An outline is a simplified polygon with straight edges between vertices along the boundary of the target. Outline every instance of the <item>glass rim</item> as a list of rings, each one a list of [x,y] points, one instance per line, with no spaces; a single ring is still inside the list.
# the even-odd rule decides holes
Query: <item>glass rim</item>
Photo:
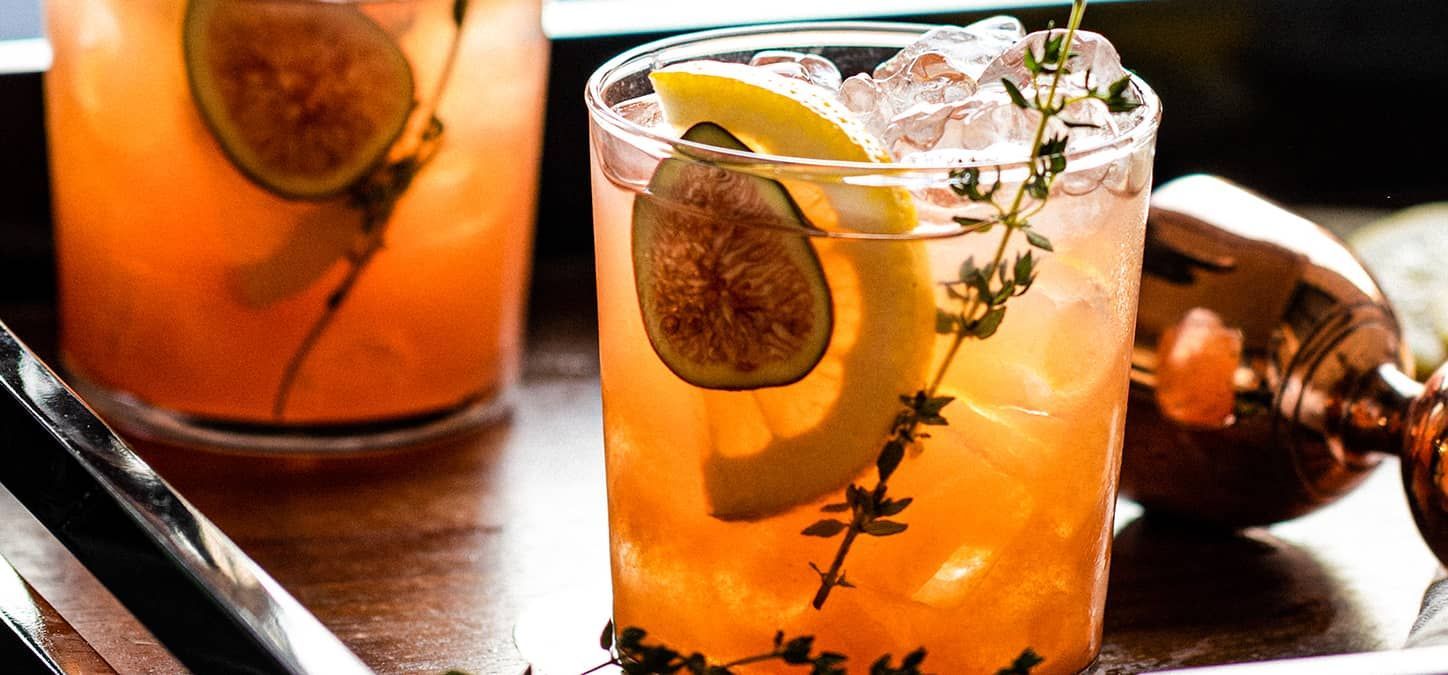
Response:
[[[771,174],[810,180],[867,176],[885,177],[889,184],[914,183],[922,177],[971,168],[988,169],[1009,173],[1027,166],[1030,159],[941,163],[864,162],[796,157],[727,149],[687,140],[659,132],[629,120],[604,101],[604,88],[611,75],[641,61],[653,61],[668,50],[736,39],[802,32],[877,35],[875,43],[856,46],[894,47],[896,42],[879,39],[884,36],[919,35],[942,24],[878,21],[807,21],[734,27],[691,32],[652,41],[626,50],[600,65],[589,78],[585,87],[585,103],[591,118],[617,136],[632,137],[655,147],[658,156],[682,156],[761,174]],[[1156,136],[1163,108],[1153,88],[1129,69],[1132,85],[1148,108],[1146,117],[1124,133],[1067,153],[1071,171],[1089,168],[1140,147]],[[780,48],[762,45],[761,49]]]

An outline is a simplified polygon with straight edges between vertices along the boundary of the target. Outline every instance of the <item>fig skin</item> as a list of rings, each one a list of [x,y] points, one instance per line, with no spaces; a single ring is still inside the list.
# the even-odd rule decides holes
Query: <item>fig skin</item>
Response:
[[[833,332],[833,310],[828,284],[807,233],[814,230],[783,186],[776,181],[710,166],[692,159],[664,159],[650,181],[649,194],[636,197],[633,215],[633,256],[640,309],[650,344],[663,363],[681,379],[703,389],[746,390],[788,385],[805,377],[824,356]],[[720,126],[700,122],[682,136],[686,140],[733,150],[749,149]]]
[[[324,200],[342,195],[385,161],[389,151],[404,130],[415,106],[413,75],[406,56],[384,29],[354,5],[319,2],[243,2],[236,0],[189,0],[181,33],[188,81],[200,116],[231,163],[253,183],[285,199]]]

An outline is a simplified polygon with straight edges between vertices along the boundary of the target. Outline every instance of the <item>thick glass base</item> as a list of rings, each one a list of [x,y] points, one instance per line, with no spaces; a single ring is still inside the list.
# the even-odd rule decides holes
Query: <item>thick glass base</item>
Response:
[[[487,391],[456,406],[423,414],[351,424],[279,425],[213,419],[189,415],[157,407],[124,393],[95,384],[68,368],[67,382],[109,424],[124,432],[144,438],[217,452],[240,454],[340,455],[394,450],[456,436],[505,418],[512,408],[512,387]]]

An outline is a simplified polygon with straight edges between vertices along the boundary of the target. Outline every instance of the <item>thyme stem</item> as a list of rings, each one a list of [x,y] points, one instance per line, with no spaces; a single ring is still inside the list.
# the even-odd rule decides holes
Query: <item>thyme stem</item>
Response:
[[[956,333],[953,338],[942,363],[941,367],[937,369],[926,390],[928,395],[932,395],[937,392],[947,371],[949,365],[964,342],[966,336],[961,333]]]
[[[925,388],[914,397],[902,397],[908,409],[899,416],[877,459],[878,478],[870,491],[852,484],[846,492],[846,503],[853,513],[830,565],[823,573],[815,568],[821,582],[810,604],[820,611],[834,588],[847,585],[843,564],[858,536],[863,533],[886,536],[904,531],[906,524],[880,520],[880,515],[893,515],[908,505],[909,500],[890,500],[886,496],[889,479],[906,447],[922,437],[921,425],[946,423],[938,412],[954,398],[936,396],[944,378],[966,338],[984,339],[993,334],[1004,316],[1005,300],[1023,293],[1034,279],[1033,262],[1027,253],[1024,275],[1019,268],[1008,283],[1002,266],[1013,234],[1029,227],[1025,198],[1036,190],[1036,213],[1045,202],[1055,175],[1064,170],[1064,155],[1058,158],[1051,155],[1064,153],[1065,138],[1045,140],[1050,120],[1064,109],[1066,104],[1057,105],[1056,97],[1086,5],[1086,0],[1074,0],[1064,39],[1055,52],[1055,64],[1045,102],[1036,96],[1035,107],[1040,114],[1031,146],[1028,177],[1019,185],[1008,209],[1002,210],[993,198],[1000,179],[986,194],[979,191],[979,169],[957,191],[976,202],[990,202],[1000,216],[990,223],[977,223],[985,230],[998,223],[1003,231],[988,266],[971,269],[983,275],[977,287],[962,275],[961,283],[974,288],[960,313],[952,315],[953,335],[950,345]],[[840,526],[820,528],[823,520],[803,532],[811,536],[831,536]],[[1050,242],[1038,233],[1027,233],[1032,245],[1050,251]],[[892,524],[875,533],[869,528],[880,522]],[[1001,289],[991,287],[991,279],[1000,276]],[[1049,54],[1051,37],[1048,31],[1044,52]],[[977,317],[983,306],[986,312]],[[1094,89],[1090,97],[1098,97]]]
[[[589,675],[609,666],[619,665],[619,661],[615,658],[611,658],[611,659],[586,670],[581,672],[579,675]]]
[[[846,531],[839,547],[827,571],[821,575],[821,583],[811,603],[816,610],[821,610],[834,587],[841,585],[843,564],[855,540],[863,530],[858,513],[852,520],[850,527]]]
[[[335,319],[339,310],[371,260],[382,249],[382,236],[385,230],[385,221],[379,225],[364,224],[364,230],[369,230],[368,245],[353,259],[345,277],[327,298],[324,311],[313,323],[285,367],[274,402],[272,413],[275,419],[282,420],[290,394],[303,364],[315,347],[321,336]],[[368,223],[372,217],[364,214],[364,223]]]
[[[773,652],[763,653],[752,656],[737,659],[720,665],[719,668],[728,669],[743,665],[772,660],[780,658],[781,654],[777,651]]]
[[[362,250],[349,257],[350,265],[346,275],[328,296],[322,314],[314,321],[285,366],[273,401],[272,416],[277,423],[283,420],[293,389],[304,365],[352,292],[361,276],[385,244],[385,236],[393,209],[417,173],[436,152],[442,128],[436,117],[436,111],[454,67],[461,43],[463,21],[468,0],[456,0],[454,10],[456,29],[433,96],[424,114],[429,123],[410,156],[386,164],[359,180],[352,190],[352,199],[362,211],[361,229],[367,236]]]

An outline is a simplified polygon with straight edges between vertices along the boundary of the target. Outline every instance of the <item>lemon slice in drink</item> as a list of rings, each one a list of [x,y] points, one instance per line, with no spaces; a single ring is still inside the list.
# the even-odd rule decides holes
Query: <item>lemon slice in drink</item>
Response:
[[[833,326],[827,349],[812,370],[792,384],[741,391],[701,390],[708,410],[710,448],[703,459],[704,488],[711,514],[721,519],[750,519],[773,515],[835,493],[871,468],[901,406],[899,398],[924,387],[934,338],[934,307],[927,256],[919,241],[864,241],[811,237],[832,303]],[[709,121],[722,127],[757,153],[878,163],[890,159],[882,145],[821,88],[738,64],[697,61],[658,70],[651,75],[666,119],[680,129]],[[904,233],[915,227],[916,215],[909,193],[901,188],[830,185],[820,187],[784,180],[803,216],[815,225],[881,233]]]
[[[769,155],[852,162],[889,162],[893,159],[883,142],[874,136],[830,93],[815,85],[744,64],[702,60],[669,66],[650,74],[666,120],[680,132],[701,122],[711,122],[726,129],[755,152]],[[915,227],[916,218],[913,199],[903,188],[877,188],[840,184],[826,184],[787,180],[783,182],[813,224],[826,230],[845,229],[859,232],[900,233]]]

